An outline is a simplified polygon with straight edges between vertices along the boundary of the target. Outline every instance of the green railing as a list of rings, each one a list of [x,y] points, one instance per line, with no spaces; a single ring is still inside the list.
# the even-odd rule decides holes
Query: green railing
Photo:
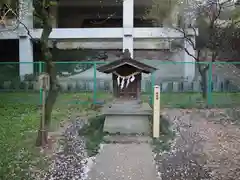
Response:
[[[236,62],[213,62],[190,63],[184,62],[163,62],[159,61],[158,64],[151,64],[150,59],[148,64],[157,67],[158,65],[158,70],[151,75],[143,75],[141,87],[142,89],[142,100],[153,102],[153,89],[154,85],[159,85],[161,89],[161,102],[163,107],[181,107],[186,108],[207,106],[210,107],[230,107],[240,105],[240,82],[238,77],[240,74],[238,67],[240,63]],[[92,104],[90,103],[98,104],[112,98],[112,84],[111,75],[104,74],[97,71],[97,67],[105,63],[97,61],[89,62],[69,62],[55,62],[55,65],[61,87],[59,97],[63,96],[64,102],[68,104]],[[45,62],[21,63],[25,66],[23,70],[27,70],[27,66],[34,67],[34,73],[30,75],[26,75],[23,82],[19,77],[19,63],[15,62],[1,62],[0,74],[0,91],[7,93],[18,93],[39,94],[39,90],[37,80],[38,75],[46,71],[46,66]],[[207,96],[203,99],[202,86],[202,77],[198,71],[197,72],[199,65],[202,68],[208,66],[207,70],[205,71],[206,75],[205,91]],[[193,76],[186,78],[186,73]],[[195,68],[195,72],[193,71],[193,67]]]

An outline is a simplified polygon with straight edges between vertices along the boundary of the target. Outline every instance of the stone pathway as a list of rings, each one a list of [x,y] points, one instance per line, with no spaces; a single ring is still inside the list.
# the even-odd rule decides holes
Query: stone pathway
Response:
[[[142,143],[135,143],[113,144],[104,144],[101,151],[96,157],[95,163],[91,169],[89,173],[88,180],[156,180],[157,178],[156,168],[153,156],[152,149],[149,143],[145,143],[141,142]]]
[[[78,130],[83,126],[84,122],[81,118],[73,121],[63,133],[62,143],[54,156],[48,171],[40,178],[35,179],[52,180],[122,180],[157,180],[157,172],[151,146],[149,142],[151,138],[139,136],[135,137],[111,136],[104,138],[108,144],[103,144],[100,153],[94,158],[88,158],[85,146],[84,138],[78,136]],[[119,144],[115,142],[120,142]]]

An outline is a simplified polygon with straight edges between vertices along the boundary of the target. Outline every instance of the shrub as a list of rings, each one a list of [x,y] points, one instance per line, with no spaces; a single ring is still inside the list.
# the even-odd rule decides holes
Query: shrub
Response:
[[[84,125],[82,129],[79,130],[79,135],[81,136],[85,136],[86,140],[85,142],[87,151],[90,157],[96,155],[98,152],[100,143],[102,142],[104,135],[103,128],[105,120],[105,116],[103,115],[99,115],[101,116],[97,116],[88,120],[88,124]]]
[[[28,88],[26,89],[30,90],[33,90],[34,88],[33,82],[29,81],[28,84]]]
[[[19,89],[20,83],[20,81],[18,80],[12,80],[9,87],[10,90],[15,90]]]
[[[25,90],[26,88],[26,83],[24,82],[20,82],[19,87],[20,90]]]
[[[108,82],[104,81],[104,91],[110,91],[110,82]]]
[[[81,87],[81,85],[79,81],[76,81],[76,83],[75,90],[79,92],[82,90]]]
[[[26,74],[24,77],[24,81],[33,81],[37,80],[37,78],[35,74]]]
[[[70,82],[67,86],[67,91],[72,91],[73,87],[71,83]]]
[[[11,81],[4,81],[3,85],[4,89],[10,89]]]

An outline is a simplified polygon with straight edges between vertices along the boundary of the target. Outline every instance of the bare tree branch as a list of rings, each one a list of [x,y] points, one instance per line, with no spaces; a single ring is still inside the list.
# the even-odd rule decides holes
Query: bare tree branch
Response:
[[[4,4],[5,6],[5,12],[1,15],[0,20],[0,24],[4,25],[3,26],[3,30],[2,28],[0,32],[13,31],[17,29],[19,24],[17,23],[17,19],[19,19],[19,16],[16,9],[14,9],[9,5],[11,4]],[[13,23],[14,18],[15,20],[15,25],[11,25],[9,28],[8,25],[7,21],[9,20],[8,15],[11,14],[15,17],[11,19]]]
[[[206,73],[210,66],[205,63],[201,63],[202,59],[201,58],[202,51],[206,51],[203,48],[211,51],[211,62],[214,62],[217,58],[219,54],[224,48],[225,45],[228,41],[226,37],[229,33],[229,31],[239,23],[239,21],[231,21],[226,25],[222,26],[219,22],[220,17],[225,7],[230,7],[229,0],[222,2],[219,0],[209,2],[200,2],[190,1],[190,3],[183,2],[183,6],[179,11],[179,19],[185,21],[181,24],[173,25],[177,22],[172,22],[171,28],[177,31],[182,35],[180,39],[184,39],[184,43],[177,44],[179,49],[181,49],[185,51],[187,55],[194,59],[197,63],[197,66],[201,76],[202,81],[203,97],[206,97],[207,85],[207,77]],[[161,12],[156,11],[156,7],[154,10],[149,9],[150,15],[146,15],[146,17],[157,17],[161,20],[163,16]],[[201,40],[203,47],[199,47],[198,44],[199,42],[197,40]],[[191,49],[195,50],[194,52],[190,51],[187,46],[191,46]],[[162,0],[156,0],[158,4],[161,4]],[[199,19],[206,24],[199,24]],[[198,27],[201,31],[204,29],[205,32],[200,32],[198,33]],[[172,39],[168,38],[171,44]],[[189,34],[189,30],[192,30],[191,34]],[[180,6],[177,3],[176,6]],[[197,37],[196,41],[194,37]],[[171,7],[176,9],[176,7]],[[171,16],[171,14],[168,15]],[[188,17],[185,16],[188,15]]]
[[[0,23],[3,21],[5,22],[7,18],[8,13],[9,13],[13,14],[16,22],[15,21],[15,26],[14,26],[11,28],[7,28],[7,27],[0,31],[3,32],[10,31],[14,31],[18,29],[20,26],[20,25],[26,30],[27,34],[32,41],[35,39],[33,38],[29,29],[26,24],[22,22],[20,15],[21,14],[16,11],[18,10],[14,10],[10,5],[11,4],[5,4],[5,5],[7,8],[7,10],[1,18]],[[21,5],[19,2],[19,6]],[[21,12],[21,9],[20,10]]]

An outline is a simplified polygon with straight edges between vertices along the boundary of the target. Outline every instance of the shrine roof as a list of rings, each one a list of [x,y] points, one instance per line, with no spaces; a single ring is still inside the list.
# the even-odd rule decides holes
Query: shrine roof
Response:
[[[157,70],[156,68],[148,65],[142,62],[132,59],[130,55],[129,50],[125,50],[123,56],[123,57],[118,60],[113,61],[107,64],[101,66],[97,68],[98,71],[106,73],[111,73],[115,71],[118,68],[124,65],[129,65],[134,67],[145,73],[151,73]]]

